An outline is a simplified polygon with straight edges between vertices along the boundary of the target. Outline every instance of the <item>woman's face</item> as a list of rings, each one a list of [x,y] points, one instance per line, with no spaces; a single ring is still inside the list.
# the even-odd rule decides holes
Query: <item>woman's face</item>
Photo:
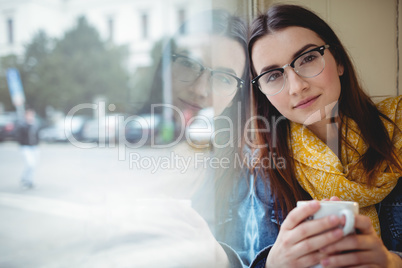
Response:
[[[241,77],[245,67],[245,54],[243,48],[238,42],[226,37],[214,35],[197,35],[197,36],[185,39],[192,42],[184,44],[179,43],[175,55],[184,56],[175,62],[181,65],[177,68],[181,71],[175,71],[175,63],[173,63],[172,70],[172,81],[173,105],[186,114],[196,115],[200,109],[213,106],[215,115],[219,115],[231,102],[237,91],[237,81],[226,74],[231,74],[232,76]],[[201,72],[199,76],[195,76],[195,80],[186,78],[191,76],[191,68],[196,74],[199,69],[204,67],[209,68],[215,71],[213,75],[214,86],[212,88],[211,79],[212,74],[210,70],[206,69]],[[187,71],[188,73],[182,77]]]
[[[325,66],[321,73],[314,77],[306,78],[300,76],[290,67],[285,68],[286,81],[283,90],[279,93],[272,96],[266,95],[271,104],[284,116],[291,121],[306,125],[310,125],[323,119],[329,117],[330,113],[335,106],[340,96],[341,88],[339,76],[343,74],[343,66],[337,64],[329,49],[326,49],[323,56],[325,61]],[[302,53],[317,47],[325,45],[325,42],[314,32],[308,29],[300,27],[289,27],[265,36],[258,40],[254,45],[252,51],[252,58],[255,71],[258,75],[267,70],[274,68],[279,68],[287,64],[291,63],[293,59]]]

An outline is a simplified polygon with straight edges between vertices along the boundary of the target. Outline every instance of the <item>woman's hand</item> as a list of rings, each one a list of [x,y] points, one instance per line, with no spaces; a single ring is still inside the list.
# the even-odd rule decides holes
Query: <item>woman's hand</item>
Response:
[[[282,225],[276,241],[269,254],[266,263],[266,267],[308,267],[319,263],[326,256],[319,251],[322,248],[340,240],[343,236],[342,230],[336,227],[341,223],[341,219],[336,216],[330,216],[312,221],[306,221],[304,220],[319,210],[320,206],[319,201],[311,201],[308,205],[295,208],[290,212]]]
[[[402,267],[402,261],[400,257],[388,251],[376,233],[369,218],[362,215],[357,215],[355,219],[355,227],[357,231],[357,234],[349,235],[337,242],[322,249],[321,250],[322,253],[329,256],[325,258],[321,261],[321,265],[325,267],[358,267],[362,266],[367,267]]]

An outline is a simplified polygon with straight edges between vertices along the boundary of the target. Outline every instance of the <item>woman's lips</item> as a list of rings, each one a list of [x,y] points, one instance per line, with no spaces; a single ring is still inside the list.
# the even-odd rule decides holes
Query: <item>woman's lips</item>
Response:
[[[185,104],[188,108],[195,110],[197,110],[197,111],[202,109],[203,108],[199,106],[199,105],[188,102],[180,98],[178,98],[181,102]]]
[[[308,107],[314,103],[315,101],[320,95],[312,97],[311,97],[301,101],[296,105],[295,104],[294,108],[304,108]]]

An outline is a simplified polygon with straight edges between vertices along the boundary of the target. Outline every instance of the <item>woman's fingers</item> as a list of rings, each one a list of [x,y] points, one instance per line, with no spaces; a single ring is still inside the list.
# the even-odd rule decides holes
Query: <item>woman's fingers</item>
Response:
[[[365,236],[359,235],[349,235],[344,238],[344,239],[326,247],[322,248],[320,251],[328,255],[335,254],[341,252],[360,250],[367,250],[371,248],[372,248],[371,241],[367,240]]]
[[[356,230],[363,234],[374,234],[376,233],[372,225],[372,223],[369,217],[361,215],[356,215],[355,218],[355,226]]]
[[[284,254],[284,258],[291,260],[296,263],[291,267],[299,267],[298,263],[303,263],[310,266],[319,263],[323,256],[326,256],[319,250],[322,248],[343,238],[343,230],[336,228],[341,220],[335,216],[327,217],[311,221],[304,222],[299,226],[297,226],[294,230],[288,231],[277,242],[285,249]]]
[[[308,253],[319,249],[340,239],[340,236],[336,235],[343,232],[337,228],[342,223],[342,219],[334,215],[310,221],[306,221],[306,219],[317,211],[319,207],[319,202],[313,201],[307,205],[300,207],[298,207],[291,211],[281,227],[284,231],[286,230],[287,235],[281,237],[283,245],[286,247],[301,243],[296,247],[298,256],[302,256]],[[331,230],[336,228],[335,233],[327,233],[328,230]]]
[[[322,248],[339,240],[343,237],[343,233],[341,229],[337,228],[342,220],[334,215],[326,217],[320,219],[309,221],[304,222],[298,226],[294,229],[287,232],[287,234],[281,237],[281,241],[284,247],[290,249],[288,252],[289,255],[293,255],[293,257],[298,258],[312,253],[318,251]]]
[[[307,204],[303,206],[294,208],[288,215],[285,220],[281,227],[287,229],[287,230],[291,230],[304,221],[310,216],[312,215],[319,210],[320,206],[319,202],[315,200],[313,200]]]
[[[318,251],[315,251],[310,254],[297,258],[290,258],[288,259],[292,259],[289,263],[289,267],[312,267],[317,264],[326,256],[324,255]]]
[[[362,265],[372,264],[376,262],[375,258],[375,254],[369,251],[358,251],[360,252],[346,253],[337,255],[326,258],[325,258],[320,262],[322,266],[323,266],[327,268],[332,267],[348,267]]]
[[[311,237],[302,241],[295,246],[295,250],[300,253],[301,256],[310,252],[314,251],[318,251],[322,248],[328,245],[338,241],[343,237],[343,232],[340,228],[336,228],[329,231],[328,230],[324,230],[321,234]]]
[[[343,251],[347,251],[359,249],[360,250],[366,250],[372,247],[370,241],[373,240],[366,241],[362,239],[367,238],[367,236],[360,235],[358,236],[354,235],[350,235],[345,237],[345,238],[338,242],[321,249],[321,252],[328,254],[332,254]],[[377,239],[373,241],[377,243],[380,239],[378,238],[374,229],[372,226],[370,218],[362,215],[355,215],[355,227],[358,232],[365,235],[369,235],[368,237],[374,236],[372,237]]]
[[[267,265],[281,267],[303,267],[315,265],[325,256],[320,249],[343,238],[343,231],[337,227],[342,223],[342,219],[334,215],[314,220],[305,220],[309,217],[313,215],[319,210],[320,206],[319,201],[311,201],[302,206],[297,207],[290,212],[282,225],[276,241],[267,258]]]
[[[392,261],[392,255],[385,247],[373,228],[369,218],[358,214],[355,219],[355,226],[357,233],[345,237],[339,241],[321,249],[321,253],[325,254],[329,257],[322,259],[321,264],[326,267],[351,267],[365,265],[365,267],[373,266],[384,267],[388,267],[390,262]]]
[[[376,234],[372,235],[352,235],[344,238],[346,247],[345,248],[350,248],[350,244],[354,244],[356,245],[355,249],[347,251],[347,250],[337,254],[329,255],[321,260],[321,265],[325,267],[401,267],[402,262],[399,256],[392,253],[386,249]],[[352,237],[360,237],[354,241],[350,239]]]

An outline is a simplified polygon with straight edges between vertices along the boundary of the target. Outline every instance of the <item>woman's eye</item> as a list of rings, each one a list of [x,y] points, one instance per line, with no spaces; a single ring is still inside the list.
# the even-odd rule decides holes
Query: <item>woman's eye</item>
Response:
[[[278,79],[282,77],[283,73],[282,75],[282,72],[275,72],[271,73],[268,73],[267,76],[266,83],[274,82]]]
[[[183,66],[189,68],[194,69],[195,67],[194,63],[188,60],[182,60],[181,63]]]
[[[177,61],[182,67],[186,68],[196,71],[198,71],[199,67],[194,61],[193,61],[185,58],[181,58]]]
[[[317,56],[313,54],[309,54],[304,57],[303,58],[301,62],[301,65],[310,63],[310,62],[314,61],[317,57]]]
[[[215,74],[214,79],[219,81],[220,83],[231,84],[231,80],[228,76],[221,74],[220,75],[216,75]]]

